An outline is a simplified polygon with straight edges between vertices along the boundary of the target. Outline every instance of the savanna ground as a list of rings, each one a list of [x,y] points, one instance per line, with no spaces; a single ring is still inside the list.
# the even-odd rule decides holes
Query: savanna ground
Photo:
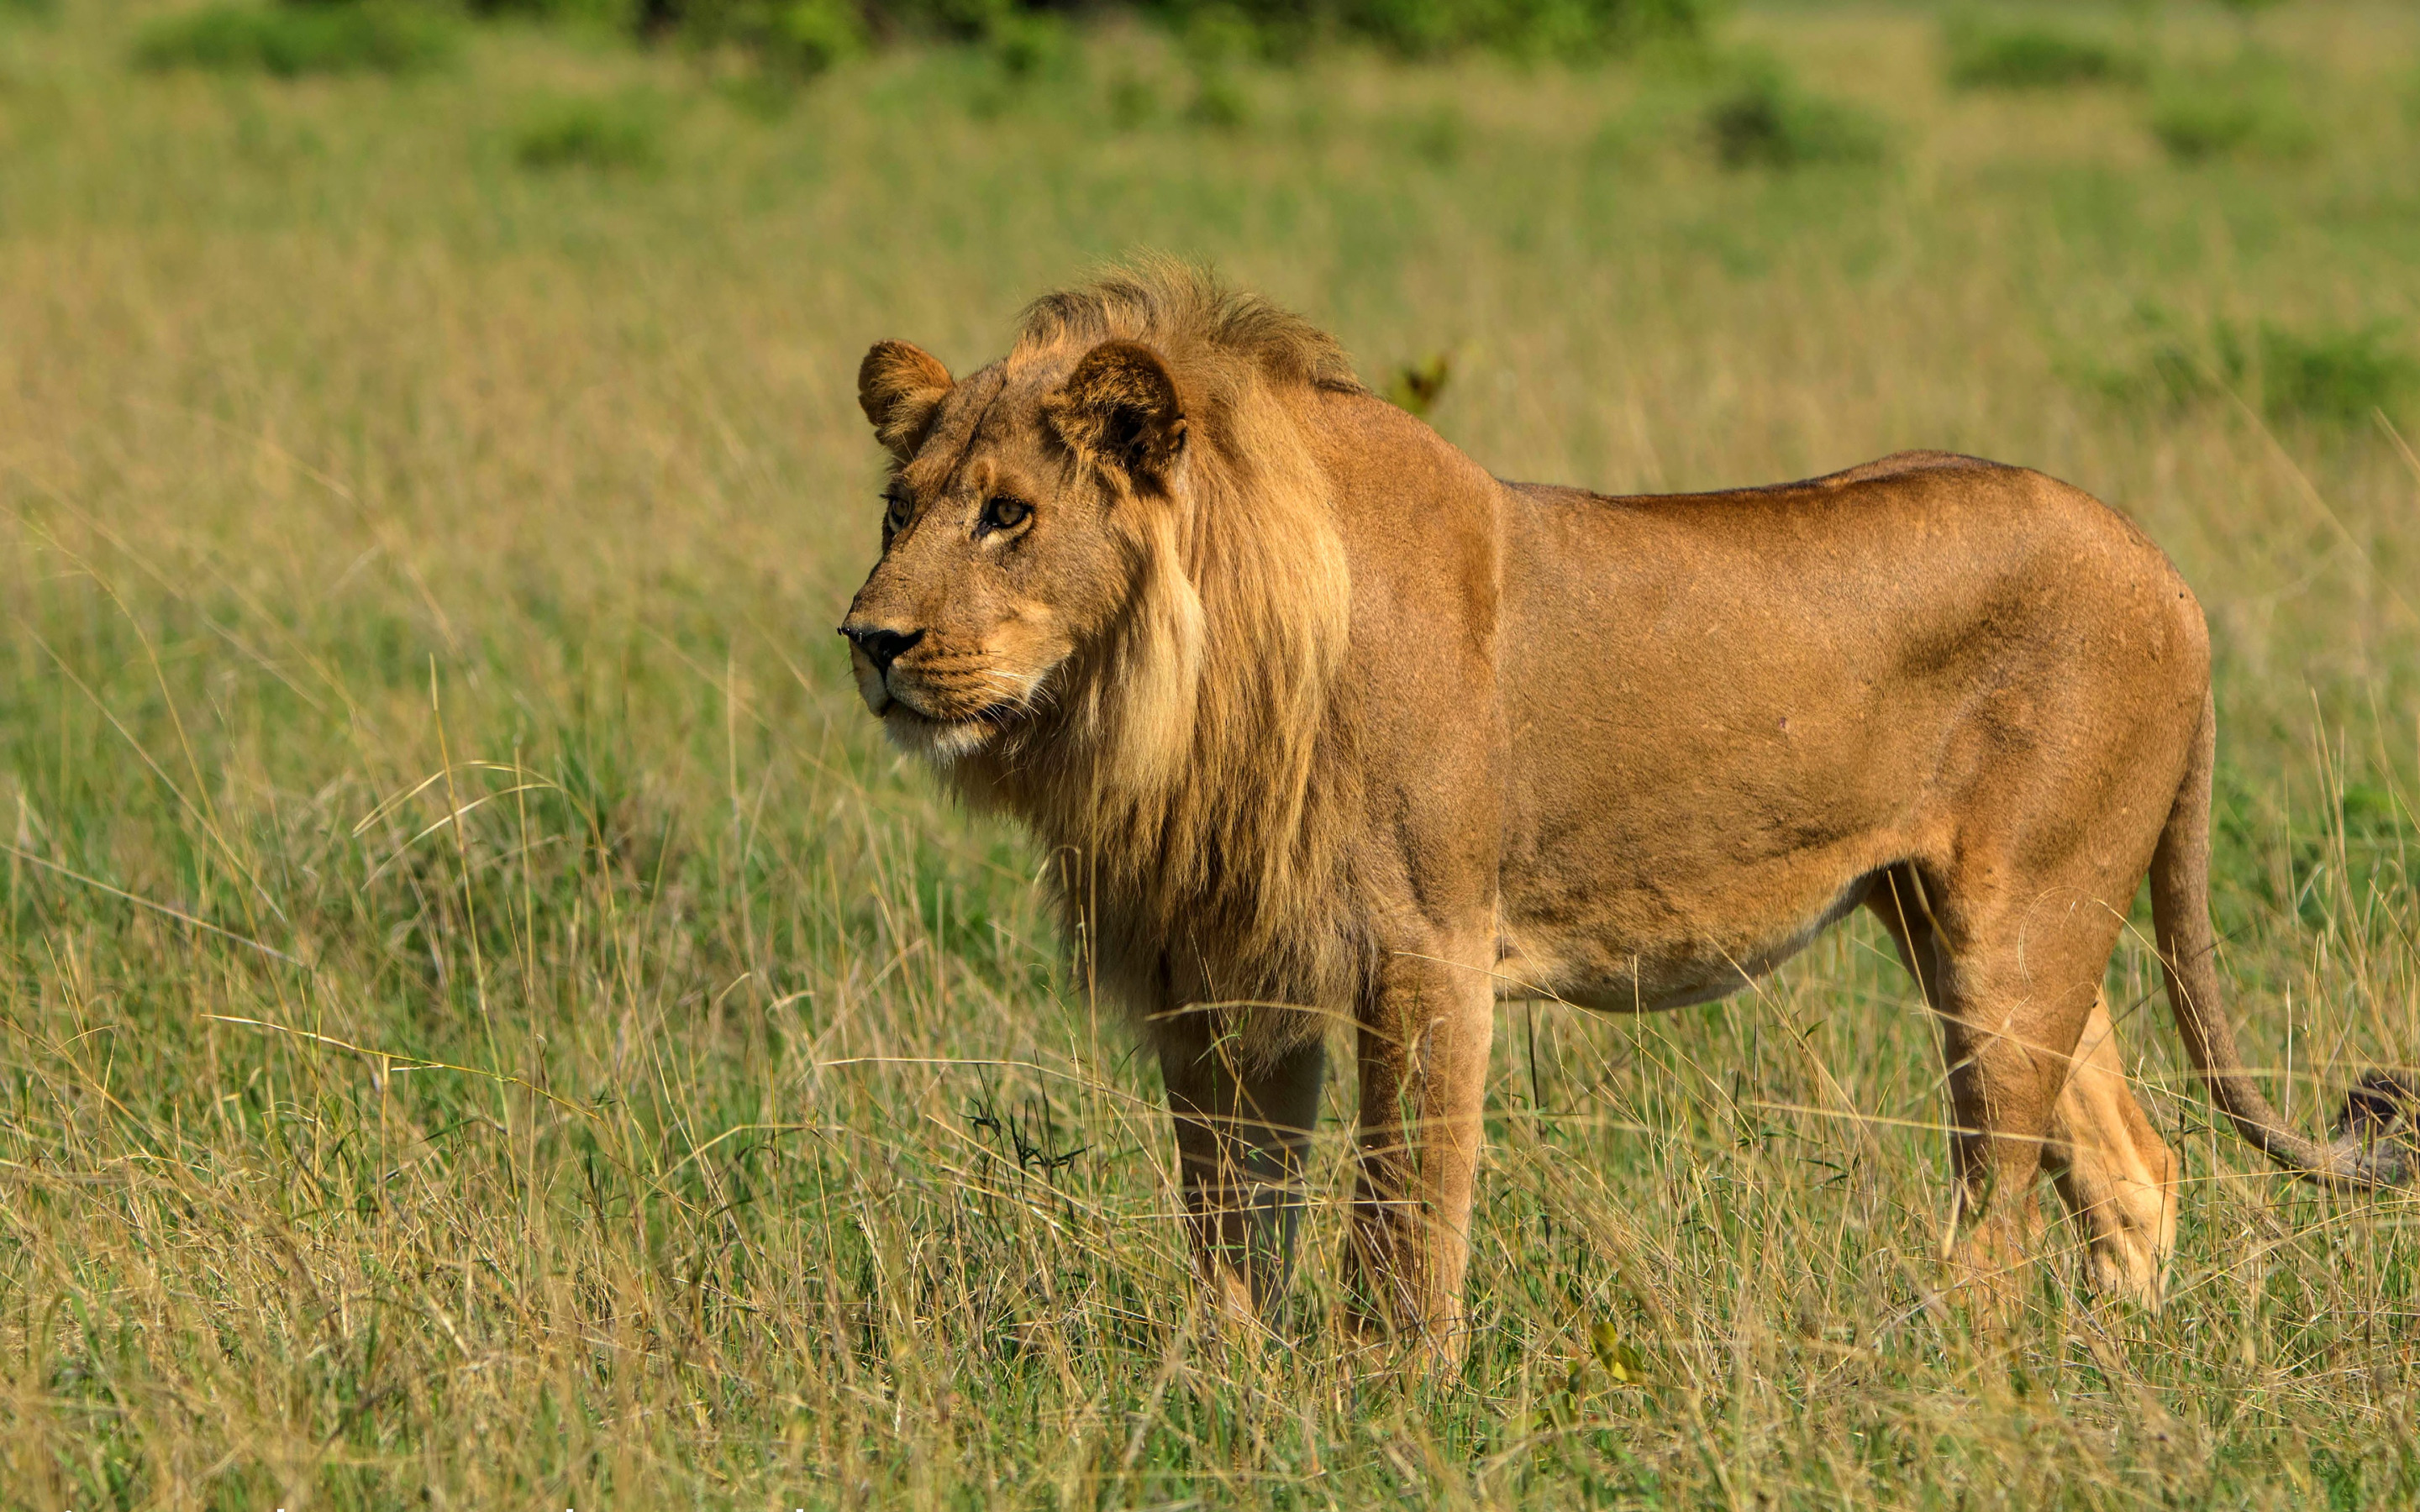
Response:
[[[1931,1292],[1947,1209],[1934,1037],[1873,928],[1847,928],[1738,1001],[1636,1023],[1518,1006],[1501,1015],[1465,1369],[1435,1381],[1352,1369],[1336,1287],[1347,1089],[1331,1093],[1298,1283],[1272,1349],[1210,1337],[1191,1309],[1153,1067],[1063,969],[1022,840],[951,810],[869,728],[830,629],[876,547],[877,457],[852,404],[856,358],[876,337],[909,336],[963,368],[996,353],[1022,300],[1137,245],[1202,256],[1337,329],[1373,380],[1448,353],[1435,424],[1497,471],[1626,490],[1771,482],[1920,444],[2032,463],[2118,502],[2176,555],[2212,615],[2223,733],[2219,911],[2232,1011],[2294,1119],[2313,1127],[2354,1068],[2419,1060],[2420,466],[2412,363],[2420,297],[2420,16],[2397,5],[2058,12],[2155,61],[2146,76],[2022,90],[1952,88],[1936,12],[1748,8],[1712,46],[1579,70],[1483,59],[1405,67],[1350,53],[1202,77],[1154,34],[1112,28],[1020,71],[980,51],[902,50],[838,70],[789,102],[608,37],[487,28],[423,74],[292,80],[131,68],[142,5],[0,6],[0,507],[6,510],[0,1020],[0,1504],[11,1508],[875,1506],[2395,1506],[2420,1497],[2420,1209],[2290,1185],[2212,1124],[2133,942],[2111,979],[2145,1099],[2190,1173],[2169,1308],[2156,1317],[2083,1297],[2063,1224],[2013,1338],[1979,1346]],[[1709,135],[1749,48],[1786,69],[1798,93]]]

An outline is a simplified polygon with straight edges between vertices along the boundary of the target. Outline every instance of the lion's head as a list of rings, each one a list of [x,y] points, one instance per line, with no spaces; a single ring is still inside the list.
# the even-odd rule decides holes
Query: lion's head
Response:
[[[884,493],[883,552],[843,625],[861,693],[901,745],[949,761],[1026,730],[1056,699],[1069,661],[1110,634],[1142,589],[1157,519],[1182,508],[1188,409],[1168,363],[1148,345],[1109,339],[1078,351],[1022,352],[959,383],[935,359],[907,343],[883,342],[869,351],[860,372],[860,403],[895,461]]]
[[[1150,785],[1203,754],[1195,742],[1204,713],[1243,716],[1251,702],[1300,722],[1285,700],[1320,680],[1341,637],[1343,570],[1298,412],[1320,390],[1361,392],[1340,347],[1307,322],[1174,264],[1158,263],[1035,301],[1006,358],[963,380],[906,342],[876,344],[860,367],[859,402],[893,463],[884,495],[883,551],[843,624],[861,693],[901,746],[956,768],[980,751],[1000,764],[1047,746],[1061,770],[1079,766],[1109,787]],[[1215,654],[1237,687],[1204,668]]]

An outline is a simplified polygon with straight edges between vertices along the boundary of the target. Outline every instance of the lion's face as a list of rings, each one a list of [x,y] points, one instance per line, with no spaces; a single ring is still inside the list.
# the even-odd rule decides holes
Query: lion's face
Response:
[[[1131,592],[1135,569],[1129,512],[1152,505],[1148,493],[1167,482],[1184,430],[1165,370],[1144,347],[1109,343],[1072,365],[988,369],[960,385],[930,356],[899,343],[876,347],[861,371],[861,403],[897,462],[884,494],[883,551],[843,624],[861,695],[900,746],[940,761],[955,760],[1004,736],[1049,707],[1055,673],[1112,624]]]

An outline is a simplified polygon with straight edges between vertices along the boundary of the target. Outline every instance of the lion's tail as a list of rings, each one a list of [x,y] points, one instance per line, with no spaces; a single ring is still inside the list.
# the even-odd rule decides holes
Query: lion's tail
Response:
[[[2331,1141],[2322,1144],[2289,1128],[2244,1070],[2220,995],[2215,968],[2215,943],[2208,909],[2211,808],[2215,731],[2214,712],[2207,698],[2196,748],[2157,846],[2149,875],[2157,940],[2172,1011],[2188,1053],[2217,1104],[2243,1137],[2282,1167],[2323,1184],[2356,1189],[2402,1184],[2413,1175],[2409,1145],[2411,1112],[2420,1102],[2412,1086],[2386,1072],[2371,1072],[2350,1088]]]

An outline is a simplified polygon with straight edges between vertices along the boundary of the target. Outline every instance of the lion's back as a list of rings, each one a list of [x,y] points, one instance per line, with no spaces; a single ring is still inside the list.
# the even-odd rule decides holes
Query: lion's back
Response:
[[[2199,609],[2174,563],[2129,518],[2087,492],[2041,472],[1950,452],[1904,452],[1812,479],[1706,493],[1613,497],[1540,485],[1508,485],[1507,614],[1530,628],[1623,608],[1685,615],[1709,634],[1717,621],[1761,625],[1773,633],[1836,645],[1929,625],[1935,637],[1968,631],[2007,650],[2011,640],[2063,641],[2118,634],[2206,642]]]

